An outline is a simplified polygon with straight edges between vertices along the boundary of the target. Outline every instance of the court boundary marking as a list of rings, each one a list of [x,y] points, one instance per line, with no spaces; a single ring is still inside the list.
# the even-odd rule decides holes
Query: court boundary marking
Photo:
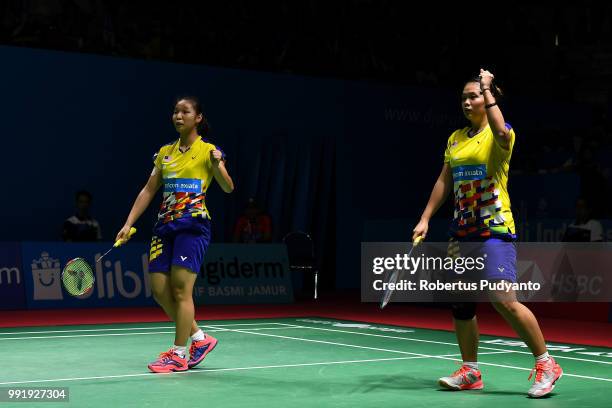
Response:
[[[174,334],[176,331],[150,331],[148,332],[122,333],[110,333],[88,334],[66,335],[40,336],[16,337],[0,337],[0,341],[17,340],[48,339],[59,338],[69,338],[92,337],[122,336],[141,335],[168,334]],[[297,326],[295,327],[273,327],[253,328],[249,330],[272,330],[295,329],[300,329],[302,328]],[[207,332],[215,332],[226,331],[229,329],[220,328],[219,329],[207,330]],[[199,326],[202,328],[207,326]],[[174,329],[174,326],[170,327]]]
[[[170,334],[175,332],[152,332],[133,333],[119,334],[109,333],[86,335],[42,336],[20,337],[1,337],[10,335],[23,334],[71,333],[76,332],[91,332],[145,330],[174,329],[174,326],[157,326],[148,328],[144,327],[120,328],[88,329],[61,330],[22,332],[18,332],[0,333],[0,341],[57,338],[98,337],[111,336],[134,335],[159,334]],[[260,323],[238,323],[215,325],[200,325],[201,328],[214,328],[213,332],[222,331],[221,328],[244,326],[280,325],[286,328],[318,330],[377,337],[409,341],[456,346],[456,343],[387,335],[371,333],[365,333],[353,331],[300,325],[301,324],[295,324],[272,322],[262,322]],[[612,361],[593,360],[591,359],[561,355],[556,353],[550,355],[556,358],[595,363],[601,364],[612,365]],[[502,351],[519,354],[532,355],[532,353],[526,351],[496,348],[479,344],[479,349],[483,349],[495,351]],[[298,321],[298,319],[330,319],[338,322],[347,321],[333,318],[317,317],[306,317],[304,318],[292,318]],[[278,330],[282,328],[253,328],[252,330]],[[386,326],[376,323],[369,324],[375,324],[381,327]]]
[[[274,337],[290,339],[313,342],[332,344],[344,346],[351,346],[340,343],[309,339],[297,338],[293,337],[276,335],[265,333],[259,333],[249,332],[239,329],[225,329],[228,331],[246,333],[256,335]],[[564,372],[564,376],[612,382],[612,379],[580,375],[578,374],[572,374]],[[499,367],[530,371],[533,369],[490,363],[479,362],[479,364]],[[425,356],[432,358],[436,358],[454,361],[462,361],[462,360],[445,357],[440,357],[432,355],[426,355],[419,353],[399,352],[402,353],[406,353]],[[385,351],[385,349],[373,348],[362,346],[351,345],[353,347],[374,349],[380,351]],[[511,350],[500,350],[496,353],[485,353],[487,354],[497,354],[510,352],[511,353],[515,351]],[[486,354],[484,353],[478,353],[481,355]]]
[[[278,335],[248,331],[243,329],[230,329],[223,327],[212,325],[206,325],[206,327],[222,331],[301,341],[316,343],[329,344],[340,346],[412,355],[409,357],[387,358],[377,359],[355,360],[349,360],[330,362],[307,363],[242,367],[208,369],[180,372],[180,374],[189,373],[233,371],[253,369],[298,367],[305,366],[343,364],[368,362],[383,361],[404,360],[422,358],[429,358],[456,361],[462,361],[451,356],[458,356],[458,353],[439,355],[434,355],[363,346],[321,340],[307,339],[296,337]],[[41,383],[48,382],[57,382],[114,378],[139,377],[160,375],[153,373],[139,373],[137,374],[124,374],[120,375],[66,378],[4,382],[0,382],[0,385],[7,385]],[[299,328],[343,332],[350,334],[360,334],[395,338],[396,336],[388,336],[331,329],[319,328],[281,323],[277,323],[283,326],[293,326]],[[525,371],[532,371],[527,368],[490,363],[479,362],[479,364],[485,365]],[[612,382],[612,379],[603,378],[564,373],[564,375],[571,377]],[[512,353],[517,352],[514,350],[497,349],[493,352],[479,353],[483,355],[494,354]],[[398,339],[412,340],[408,338],[397,337]],[[433,342],[447,345],[449,343],[441,342]]]
[[[371,333],[364,333],[352,331],[317,327],[297,325],[294,325],[286,323],[278,323],[282,325],[296,326],[309,329],[327,331],[347,333],[369,336],[379,337],[402,340],[438,344],[457,346],[457,343],[444,342],[440,341],[394,336]],[[597,363],[610,365],[612,362],[588,359],[584,358],[574,357],[555,354],[549,354],[553,357],[580,361]],[[498,351],[504,351],[514,353],[531,355],[533,353],[519,350],[512,350],[496,348],[495,347],[483,346],[479,343],[478,348],[482,349]],[[342,320],[332,319],[342,323]],[[423,329],[427,331],[431,329]],[[606,347],[598,347],[602,349]],[[591,347],[597,347],[596,345]]]
[[[180,374],[194,374],[214,372],[235,371],[259,369],[282,368],[287,368],[308,366],[327,365],[352,364],[374,362],[408,360],[413,359],[428,358],[425,356],[412,356],[408,357],[400,357],[372,359],[335,361],[308,363],[285,364],[279,365],[258,366],[219,368],[189,370],[185,371],[163,374],[149,372],[133,374],[112,375],[104,376],[80,377],[68,378],[35,380],[4,382],[0,382],[0,386],[22,384],[53,382],[82,381],[101,379],[117,378],[140,377],[153,377]],[[445,355],[448,356],[457,356],[457,353]]]
[[[165,326],[143,327],[118,328],[94,329],[84,329],[62,330],[35,331],[19,332],[12,332],[0,333],[0,336],[6,335],[27,334],[33,334],[64,333],[85,332],[108,331],[117,331],[140,330],[166,329],[175,328],[174,324],[173,326]],[[281,325],[281,323],[273,322],[264,322],[260,323],[240,323],[230,324],[214,325],[220,327],[247,326],[255,326],[259,325],[270,324]],[[156,322],[150,322],[153,323],[158,323]]]
[[[110,336],[133,335],[160,334],[170,334],[175,332],[150,332],[117,334],[109,333],[86,335],[44,336],[18,337],[1,337],[10,335],[25,334],[71,333],[76,332],[93,332],[116,331],[145,330],[174,329],[174,326],[157,326],[153,327],[110,328],[102,329],[86,329],[16,332],[0,333],[0,341],[13,340],[21,340],[55,338],[99,337]],[[345,333],[409,341],[456,346],[456,343],[387,335],[371,333],[365,333],[353,331],[300,325],[301,324],[295,324],[272,322],[263,322],[259,323],[237,323],[214,325],[200,325],[201,328],[214,328],[213,332],[222,331],[221,328],[244,326],[278,325],[288,328],[299,329],[297,328]],[[556,353],[550,355],[556,358],[610,365],[612,365],[612,361],[593,360],[591,359],[561,355]],[[532,353],[525,351],[499,348],[481,345],[479,343],[479,349],[483,349],[495,351],[502,351],[519,354],[532,355]],[[339,319],[322,317],[302,317],[293,319],[330,319],[338,322],[349,321]],[[252,330],[278,330],[282,328],[253,328]],[[389,325],[381,325],[377,323],[368,323],[377,325],[381,327]],[[606,348],[606,347],[591,346],[591,347]],[[367,324],[361,322],[356,323]]]

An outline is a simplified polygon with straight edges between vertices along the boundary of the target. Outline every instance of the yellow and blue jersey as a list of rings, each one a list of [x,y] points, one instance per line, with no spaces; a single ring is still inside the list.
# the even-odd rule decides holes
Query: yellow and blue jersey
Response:
[[[507,239],[515,239],[515,228],[507,186],[509,166],[515,139],[515,134],[510,124],[505,124],[510,134],[510,144],[508,149],[503,148],[496,140],[489,125],[480,132],[472,137],[468,136],[469,127],[454,131],[449,138],[444,156],[444,162],[449,163],[452,172],[454,188],[454,215],[450,230],[451,234],[455,237],[461,239],[497,237]]]
[[[189,224],[198,219],[210,219],[210,215],[205,202],[206,192],[212,181],[213,175],[211,150],[222,150],[213,144],[209,143],[199,137],[185,152],[181,152],[179,140],[161,147],[159,151],[154,156],[153,160],[157,171],[161,171],[162,177],[163,198],[158,215],[156,230],[164,229],[165,225],[180,223],[181,224]]]

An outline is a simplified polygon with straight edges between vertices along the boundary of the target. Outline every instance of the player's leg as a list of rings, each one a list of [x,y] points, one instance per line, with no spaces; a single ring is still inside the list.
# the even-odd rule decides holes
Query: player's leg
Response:
[[[479,333],[476,315],[476,303],[470,302],[456,302],[451,305],[453,316],[455,331],[463,362],[461,367],[448,377],[443,377],[438,380],[439,385],[445,388],[456,390],[466,390],[483,389],[483,383],[481,377],[481,373],[478,369],[477,356]]]
[[[197,275],[192,271],[185,267],[177,265],[172,265],[170,275],[172,296],[174,300],[175,310],[175,321],[176,325],[175,342],[175,346],[185,346],[189,338],[195,314],[195,309],[193,299],[193,288]]]
[[[176,319],[176,307],[172,294],[170,268],[172,256],[173,240],[169,239],[162,239],[154,236],[151,245],[151,249],[149,259],[149,268],[152,292],[156,301],[173,321]],[[175,348],[173,345],[169,350],[160,354],[158,359],[147,366],[150,370],[157,373],[166,373],[174,371],[183,371],[188,369],[187,360],[183,351],[182,356],[175,352]]]
[[[186,340],[184,329],[188,316],[193,316],[194,309],[193,298],[193,288],[197,275],[201,268],[210,240],[210,223],[207,219],[199,225],[201,229],[195,232],[184,232],[175,236],[171,278],[172,294],[175,301],[177,330],[176,345],[183,345]],[[206,355],[214,349],[218,343],[217,339],[198,330],[190,336],[192,341],[189,351],[188,367],[191,368],[202,362]]]
[[[479,332],[477,320],[475,314],[471,317],[465,317],[459,318],[454,313],[453,321],[456,335],[461,354],[462,360],[465,362],[476,362],[477,360],[478,345],[479,339]],[[458,309],[471,309],[471,306],[460,305]],[[453,305],[453,311],[455,311],[455,305]]]
[[[443,377],[438,380],[440,386],[453,390],[482,389],[483,385],[480,372],[478,369],[477,356],[479,337],[479,331],[476,316],[476,303],[467,301],[466,302],[464,294],[458,293],[451,293],[457,299],[450,304],[452,312],[455,332],[462,358],[462,363],[461,367],[448,377]],[[461,248],[462,244],[454,238],[450,238],[447,250],[447,256],[453,258],[457,258],[469,248]],[[457,278],[455,275],[451,275],[451,279]]]
[[[551,392],[554,388],[557,380],[562,376],[563,370],[548,353],[543,335],[536,318],[530,310],[524,305],[517,301],[493,301],[493,306],[511,326],[514,330],[527,345],[533,354],[535,359],[535,382],[529,390],[528,395],[535,398],[543,397]],[[533,371],[528,378],[531,379]]]
[[[175,323],[176,317],[176,306],[171,287],[170,280],[170,272],[162,273],[156,272],[158,273],[151,273],[150,276],[151,288],[153,296],[156,301],[162,308],[171,320]],[[191,325],[190,335],[193,335],[200,330],[195,320],[194,319]]]
[[[548,354],[544,338],[537,320],[531,311],[524,305],[517,301],[514,290],[507,291],[489,291],[489,297],[494,307],[526,344],[534,355],[536,377],[533,385],[527,393],[532,397],[543,397],[552,391],[556,382],[562,375],[562,369]],[[488,256],[486,271],[486,279],[490,281],[506,281],[514,283],[517,281],[516,270],[516,248],[514,243],[491,239],[485,243],[485,249]]]
[[[541,355],[547,351],[543,335],[538,324],[537,320],[531,311],[524,305],[517,301],[507,301],[495,302],[491,302],[497,311],[510,325],[514,330],[525,342],[535,356]]]

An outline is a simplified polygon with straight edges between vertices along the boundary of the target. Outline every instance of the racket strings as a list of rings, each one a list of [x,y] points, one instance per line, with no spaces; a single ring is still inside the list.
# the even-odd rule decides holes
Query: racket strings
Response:
[[[62,280],[65,288],[71,295],[78,296],[86,293],[93,287],[94,279],[93,271],[88,263],[83,258],[76,258],[67,264],[62,274]]]

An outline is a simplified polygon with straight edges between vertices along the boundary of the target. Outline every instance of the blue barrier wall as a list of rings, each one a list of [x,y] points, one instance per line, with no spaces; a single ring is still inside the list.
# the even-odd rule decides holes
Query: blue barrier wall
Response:
[[[99,263],[93,262],[111,246],[110,242],[100,243],[25,242],[21,243],[0,243],[0,309],[37,309],[152,306],[156,304],[152,296],[148,270],[148,246],[142,243],[132,242],[112,252]],[[244,244],[212,244],[194,288],[194,297],[197,304],[289,303],[294,300],[286,249],[283,244],[254,245]],[[63,288],[61,281],[61,271],[69,260],[76,256],[82,257],[93,266],[95,281],[93,290],[79,297],[70,296]]]
[[[0,125],[4,148],[3,162],[11,174],[3,180],[6,199],[0,200],[0,240],[59,240],[63,220],[72,214],[75,190],[86,188],[94,194],[94,214],[100,221],[105,239],[111,239],[122,224],[135,197],[150,173],[152,155],[161,145],[177,137],[169,121],[174,97],[185,93],[200,95],[213,128],[210,139],[228,153],[228,166],[236,181],[237,192],[229,197],[213,186],[207,199],[213,218],[213,241],[225,239],[248,197],[254,196],[266,206],[273,219],[276,240],[292,229],[312,230],[320,257],[333,244],[325,240],[336,235],[337,263],[335,281],[339,288],[358,288],[359,250],[368,220],[406,218],[417,220],[441,167],[446,138],[455,128],[464,126],[459,103],[460,83],[457,90],[436,90],[295,76],[7,47],[0,47],[2,65],[0,111],[4,117]],[[524,130],[544,120],[569,129],[588,122],[589,114],[575,106],[567,106],[542,99],[516,98],[504,102],[504,115],[517,131],[516,156],[533,135]],[[155,213],[156,203],[141,218],[137,240],[147,240]]]
[[[26,307],[25,281],[22,272],[21,256],[19,243],[7,242],[0,242],[0,309],[22,309]]]
[[[94,194],[94,215],[100,221],[105,239],[112,239],[125,220],[134,199],[146,181],[152,168],[152,157],[160,146],[178,137],[170,121],[175,97],[192,93],[200,97],[212,126],[211,141],[224,149],[228,156],[228,166],[236,181],[236,194],[226,197],[216,185],[210,189],[207,200],[213,219],[214,239],[224,239],[249,196],[256,196],[271,211],[278,235],[296,228],[311,229],[313,222],[310,185],[328,188],[317,180],[334,176],[330,168],[309,168],[308,163],[332,162],[334,137],[342,130],[342,84],[337,81],[227,69],[134,60],[20,48],[0,47],[2,63],[0,111],[3,118],[0,129],[4,145],[3,164],[12,176],[4,178],[3,188],[7,195],[0,203],[1,240],[60,240],[62,221],[73,213],[75,191],[85,188]],[[147,236],[138,234],[137,239],[147,240],[158,203],[153,204],[138,224]],[[304,187],[295,191],[296,182]]]

